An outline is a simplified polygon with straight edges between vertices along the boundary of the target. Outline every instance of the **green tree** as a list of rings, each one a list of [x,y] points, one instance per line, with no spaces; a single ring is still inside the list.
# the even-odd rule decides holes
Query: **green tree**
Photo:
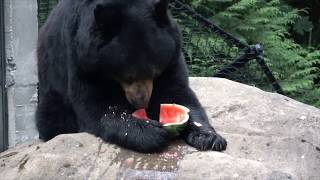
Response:
[[[206,15],[216,24],[248,44],[253,44],[260,43],[264,46],[265,52],[265,56],[267,63],[282,86],[286,94],[294,98],[304,102],[319,106],[320,102],[320,95],[319,84],[316,83],[320,76],[319,71],[320,59],[319,55],[320,51],[313,48],[305,48],[294,42],[290,33],[295,24],[304,19],[298,14],[305,11],[293,8],[279,0],[272,0],[268,1],[244,0],[231,1],[225,0],[193,0],[191,1],[184,1],[195,8],[200,13]],[[249,69],[257,72],[260,69]],[[213,5],[215,8],[210,9]],[[206,62],[206,59],[201,60]],[[303,31],[305,29],[298,29]]]

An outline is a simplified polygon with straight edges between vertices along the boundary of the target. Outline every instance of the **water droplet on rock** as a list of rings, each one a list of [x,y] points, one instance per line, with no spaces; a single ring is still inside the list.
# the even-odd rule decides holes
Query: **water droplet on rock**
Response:
[[[198,127],[202,127],[202,124],[197,122],[194,122],[194,124]]]
[[[304,120],[308,117],[305,116],[302,116],[298,119]]]

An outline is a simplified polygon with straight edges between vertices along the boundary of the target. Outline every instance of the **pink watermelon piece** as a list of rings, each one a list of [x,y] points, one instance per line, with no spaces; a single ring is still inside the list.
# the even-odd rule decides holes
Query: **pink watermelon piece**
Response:
[[[149,118],[148,119],[147,114],[145,110],[146,109],[138,109],[140,110],[136,110],[132,115],[133,117],[144,120],[148,120]]]
[[[185,122],[189,117],[188,112],[189,114],[189,109],[181,105],[175,104],[161,104],[160,111],[160,123],[164,125],[171,124],[178,124],[182,122]],[[138,109],[140,110],[136,110],[132,115],[133,117],[144,120],[148,120],[147,114],[145,109]]]

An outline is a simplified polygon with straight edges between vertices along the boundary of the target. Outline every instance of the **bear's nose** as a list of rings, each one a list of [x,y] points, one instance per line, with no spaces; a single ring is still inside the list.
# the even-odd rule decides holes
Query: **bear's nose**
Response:
[[[128,98],[128,100],[130,103],[131,104],[136,108],[139,109],[143,108],[147,108],[149,103],[149,98],[145,96],[139,96],[141,97],[133,98]]]
[[[136,81],[132,83],[128,84],[124,83],[121,84],[125,92],[127,100],[128,100],[130,104],[134,106],[136,108],[147,108],[152,94],[153,86],[153,81],[151,80],[139,80],[141,81]]]

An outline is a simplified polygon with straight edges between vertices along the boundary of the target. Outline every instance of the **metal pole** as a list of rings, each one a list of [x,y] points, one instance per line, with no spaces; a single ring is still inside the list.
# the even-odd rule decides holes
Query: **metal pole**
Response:
[[[275,77],[273,75],[271,71],[268,67],[264,60],[265,59],[261,56],[258,56],[256,59],[258,63],[264,72],[272,86],[274,90],[278,93],[283,95],[285,94],[282,88],[279,84]]]
[[[221,68],[220,70],[213,75],[213,77],[226,78],[232,73],[236,71],[240,68],[244,66],[250,61],[255,58],[255,52],[252,51],[252,49],[249,49],[242,55],[233,62],[230,64]]]
[[[254,46],[254,48],[256,52],[256,60],[257,62],[260,66],[262,70],[265,74],[271,84],[273,88],[277,93],[285,95],[284,94],[284,92],[282,88],[272,73],[272,72],[269,68],[264,59],[264,52],[263,47],[259,44],[258,44]]]
[[[7,100],[6,85],[5,87],[6,81],[6,69],[5,48],[5,41],[4,20],[4,0],[0,0],[0,153],[8,148],[8,127],[7,104]]]

